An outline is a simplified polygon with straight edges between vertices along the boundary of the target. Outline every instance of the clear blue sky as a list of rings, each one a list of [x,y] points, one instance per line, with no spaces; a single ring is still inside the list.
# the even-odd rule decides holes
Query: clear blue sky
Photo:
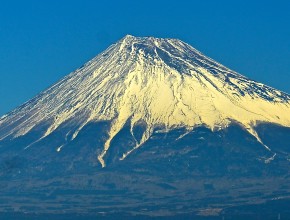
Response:
[[[191,0],[186,1],[182,0],[154,0],[122,1],[112,0],[108,1],[88,0],[24,0],[2,0],[0,6],[0,115],[6,113],[29,99],[78,67],[127,34],[138,36],[148,36],[178,38],[190,44],[207,55],[242,74],[284,91],[290,93],[290,1],[250,0],[215,0]]]

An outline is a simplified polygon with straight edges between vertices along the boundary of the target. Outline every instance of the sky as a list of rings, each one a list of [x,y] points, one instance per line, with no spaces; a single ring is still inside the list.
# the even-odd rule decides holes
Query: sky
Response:
[[[290,1],[250,0],[221,0],[217,1],[211,0],[153,0],[123,1],[112,0],[108,1],[86,0],[1,0],[0,9],[0,115],[7,113],[30,99],[76,69],[115,42],[127,34],[138,36],[149,36],[180,39],[188,43],[208,56],[228,67],[250,78],[286,92],[290,94]]]

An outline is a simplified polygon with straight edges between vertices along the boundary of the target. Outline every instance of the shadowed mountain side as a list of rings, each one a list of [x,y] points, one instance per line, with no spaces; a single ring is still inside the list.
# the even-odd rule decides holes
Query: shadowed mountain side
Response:
[[[97,159],[97,154],[105,140],[109,122],[90,123],[84,127],[76,139],[66,144],[60,152],[56,152],[57,146],[63,142],[63,134],[57,130],[44,140],[32,146],[21,154],[11,151],[1,154],[1,175],[0,182],[2,190],[0,198],[6,198],[6,202],[1,203],[0,210],[7,211],[6,207],[14,207],[19,210],[27,212],[69,213],[80,212],[94,215],[100,212],[111,213],[125,213],[129,215],[136,213],[148,215],[168,215],[190,213],[199,213],[202,209],[215,207],[219,210],[217,214],[221,213],[225,208],[246,204],[263,203],[272,198],[286,198],[290,195],[290,191],[288,162],[284,157],[276,156],[277,158],[269,163],[265,163],[263,159],[271,157],[271,152],[267,151],[256,139],[239,126],[234,124],[226,129],[213,132],[205,127],[198,127],[189,132],[183,129],[177,129],[164,133],[162,129],[156,129],[148,142],[132,153],[123,161],[119,159],[123,151],[127,150],[133,140],[129,126],[125,126],[112,142],[112,146],[107,158],[108,166],[102,169]],[[289,134],[289,129],[279,127],[279,131]],[[14,145],[21,147],[19,139]],[[258,125],[265,130],[268,125]],[[142,134],[142,122],[138,129]],[[57,200],[54,206],[50,203]],[[37,211],[31,208],[36,206]]]

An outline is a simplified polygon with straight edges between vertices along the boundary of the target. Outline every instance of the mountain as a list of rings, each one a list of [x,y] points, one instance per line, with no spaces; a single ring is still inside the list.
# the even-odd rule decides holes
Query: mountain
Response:
[[[21,106],[0,118],[0,183],[3,190],[0,194],[0,200],[5,199],[0,207],[2,213],[15,212],[38,214],[45,213],[70,213],[103,215],[107,216],[121,213],[125,215],[170,216],[187,214],[210,215],[222,215],[230,207],[238,207],[250,204],[266,204],[270,201],[287,199],[290,194],[289,172],[290,150],[290,95],[250,79],[231,70],[207,57],[189,45],[179,40],[148,37],[136,37],[128,35],[66,77]]]

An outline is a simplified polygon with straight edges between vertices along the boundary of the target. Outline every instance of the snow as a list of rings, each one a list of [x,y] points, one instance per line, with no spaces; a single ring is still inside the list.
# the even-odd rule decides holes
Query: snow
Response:
[[[2,116],[1,115],[0,119],[4,119],[9,115],[6,114]]]
[[[83,66],[31,100],[0,119],[0,140],[9,137],[18,137],[26,134],[36,126],[45,122],[50,124],[41,139],[52,133],[61,125],[65,123],[71,123],[74,129],[70,131],[72,135],[72,139],[76,138],[80,130],[89,122],[107,120],[112,122],[108,139],[105,144],[103,152],[97,157],[104,168],[106,164],[103,158],[110,147],[111,141],[129,119],[131,124],[131,130],[137,122],[141,120],[145,122],[147,126],[140,143],[136,142],[136,146],[122,156],[122,160],[149,139],[156,125],[165,125],[166,132],[173,128],[184,127],[189,131],[194,127],[204,125],[212,129],[223,129],[233,122],[237,122],[246,129],[262,143],[255,130],[255,125],[259,122],[268,122],[290,127],[290,95],[249,79],[231,70],[209,58],[187,44],[177,39],[166,39],[147,37],[141,38],[128,35],[113,45]],[[268,150],[272,150],[265,146]],[[62,149],[58,148],[58,152]]]
[[[64,145],[59,146],[56,150],[58,152],[60,152],[62,148]]]
[[[276,153],[273,153],[275,154],[271,157],[265,160],[265,163],[269,163],[275,159]]]

